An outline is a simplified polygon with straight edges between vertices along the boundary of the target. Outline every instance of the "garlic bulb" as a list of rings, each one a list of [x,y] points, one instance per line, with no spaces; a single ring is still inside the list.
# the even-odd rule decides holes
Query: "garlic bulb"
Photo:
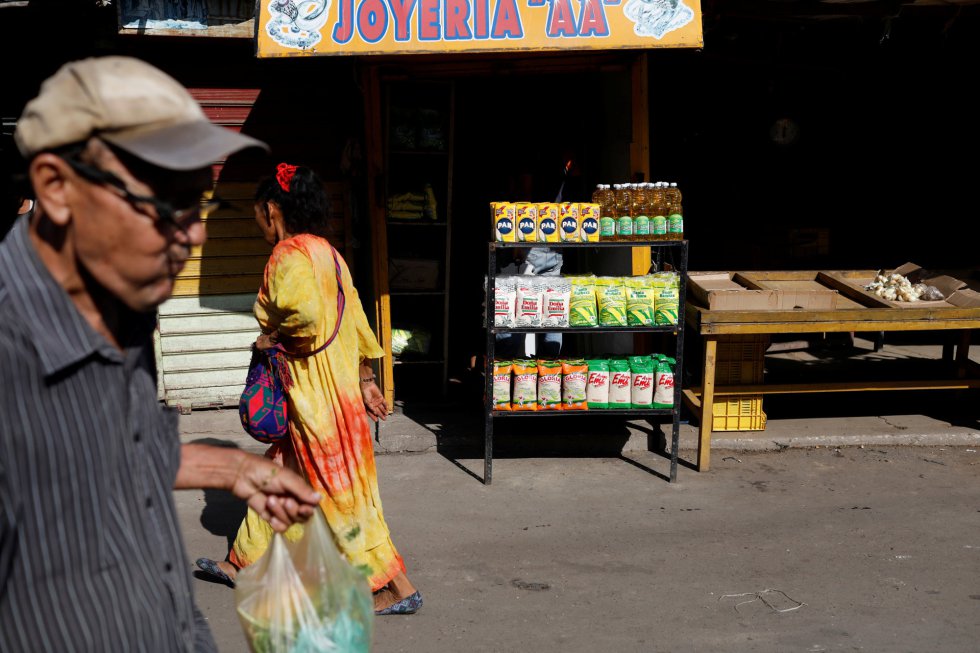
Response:
[[[928,295],[927,299],[935,299],[937,294],[941,300],[943,295],[936,289],[921,283],[913,285],[907,277],[896,273],[885,275],[879,272],[871,283],[864,288],[887,301],[913,302],[922,300],[924,294]]]

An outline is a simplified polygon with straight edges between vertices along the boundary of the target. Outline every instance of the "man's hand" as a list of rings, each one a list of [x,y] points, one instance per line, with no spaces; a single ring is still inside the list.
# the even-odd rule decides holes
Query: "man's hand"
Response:
[[[230,491],[237,497],[242,499],[277,531],[283,532],[293,523],[304,522],[312,516],[321,498],[320,494],[314,492],[298,474],[277,464],[266,458],[251,454],[246,453]]]
[[[181,464],[175,482],[175,489],[200,489],[211,488],[229,490],[237,497],[244,500],[276,530],[281,532],[296,522],[306,521],[313,514],[321,499],[321,495],[311,489],[299,475],[263,457],[236,449],[198,444],[184,444],[181,449]]]

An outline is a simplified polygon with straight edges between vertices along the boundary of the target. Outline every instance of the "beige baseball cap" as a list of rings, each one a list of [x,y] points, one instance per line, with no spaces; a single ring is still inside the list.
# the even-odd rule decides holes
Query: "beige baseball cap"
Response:
[[[212,124],[185,88],[170,76],[147,63],[131,57],[110,56],[88,59],[67,63],[42,84],[40,94],[28,103],[18,121],[14,137],[22,155],[29,159],[40,152],[83,141],[95,136],[153,165],[174,170],[190,170],[201,168],[234,152],[250,147],[268,148],[263,142]]]

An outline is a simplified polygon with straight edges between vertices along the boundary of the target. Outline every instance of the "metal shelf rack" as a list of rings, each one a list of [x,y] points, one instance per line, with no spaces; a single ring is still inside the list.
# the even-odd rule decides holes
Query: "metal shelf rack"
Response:
[[[493,455],[494,418],[581,416],[600,415],[608,417],[637,418],[667,416],[671,418],[670,482],[676,481],[678,453],[680,415],[682,399],[683,361],[686,287],[688,278],[688,240],[674,241],[604,241],[593,243],[489,243],[488,270],[486,293],[486,325],[487,343],[486,347],[485,400],[484,484],[490,485],[492,481]],[[651,247],[652,260],[657,262],[658,269],[662,269],[665,252],[675,250],[674,270],[679,274],[678,318],[676,325],[613,328],[609,327],[580,327],[559,329],[549,328],[506,328],[493,326],[493,304],[496,273],[496,252],[503,249],[528,248],[536,246],[572,250],[584,250],[592,248],[622,248]],[[496,335],[506,333],[545,333],[549,332],[577,334],[642,333],[669,333],[675,336],[674,402],[671,409],[622,409],[575,411],[493,411],[493,362],[495,357]]]

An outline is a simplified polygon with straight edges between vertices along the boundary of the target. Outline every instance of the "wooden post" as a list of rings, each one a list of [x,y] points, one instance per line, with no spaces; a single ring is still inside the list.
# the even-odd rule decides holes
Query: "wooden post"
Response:
[[[642,51],[635,59],[631,68],[632,91],[631,98],[632,120],[632,136],[630,148],[630,168],[633,178],[631,182],[642,176],[642,181],[650,181],[650,136],[649,117],[648,54]],[[651,251],[649,247],[632,248],[632,275],[641,275],[649,272],[651,261]]]
[[[971,330],[965,329],[960,332],[960,340],[956,350],[957,378],[966,378],[968,374],[969,362],[969,353],[971,338]]]
[[[372,247],[372,268],[374,277],[376,334],[385,355],[377,371],[379,385],[389,406],[393,406],[394,392],[389,288],[388,283],[388,254],[383,172],[384,166],[384,150],[382,140],[382,101],[378,68],[369,64],[364,70],[364,83],[365,137],[368,170],[367,185]]]
[[[715,370],[717,354],[717,337],[707,335],[704,340],[704,355],[702,385],[701,410],[697,456],[698,460],[698,472],[705,472],[710,470],[710,450],[713,421],[713,411],[715,380]]]

